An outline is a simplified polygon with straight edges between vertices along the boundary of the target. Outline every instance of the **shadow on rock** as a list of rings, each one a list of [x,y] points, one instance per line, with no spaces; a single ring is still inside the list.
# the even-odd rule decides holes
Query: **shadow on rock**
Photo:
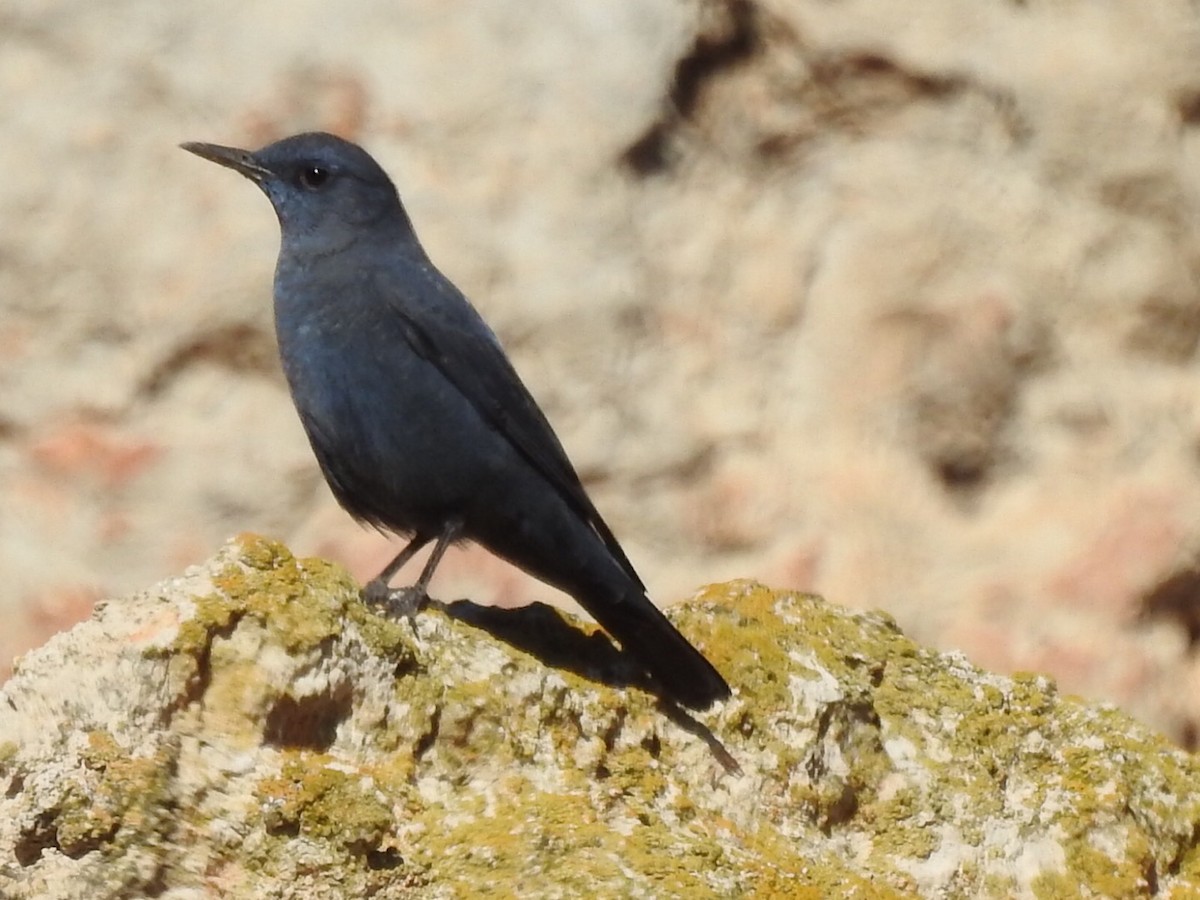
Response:
[[[655,680],[601,631],[586,632],[573,624],[552,606],[537,602],[519,608],[505,608],[483,605],[464,599],[447,603],[431,599],[427,605],[459,621],[477,628],[552,667],[566,670],[589,680],[620,689],[635,687],[658,698],[660,711],[680,728],[702,740],[727,772],[734,774],[742,772],[739,764],[707,726],[673,701]]]
[[[552,606],[537,602],[518,608],[505,608],[483,605],[464,599],[451,602],[429,600],[429,608],[437,609],[454,619],[477,628],[554,668],[564,669],[584,678],[616,688],[634,687],[665,700],[664,694],[649,674],[600,631],[588,633],[573,624]]]

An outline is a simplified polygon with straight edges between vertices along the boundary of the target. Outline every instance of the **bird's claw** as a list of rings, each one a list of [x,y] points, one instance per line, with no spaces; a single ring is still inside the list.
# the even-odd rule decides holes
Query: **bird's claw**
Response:
[[[386,583],[379,579],[375,579],[367,583],[361,590],[361,596],[364,602],[372,606],[378,606],[387,605],[391,590]]]
[[[387,612],[398,618],[413,619],[418,612],[428,604],[430,598],[424,589],[418,585],[393,589],[381,580],[374,580],[365,585],[362,591],[362,599],[369,605],[383,608]]]
[[[387,606],[390,612],[399,617],[414,619],[416,614],[427,605],[430,599],[424,589],[416,586],[397,589],[389,592],[387,599]]]

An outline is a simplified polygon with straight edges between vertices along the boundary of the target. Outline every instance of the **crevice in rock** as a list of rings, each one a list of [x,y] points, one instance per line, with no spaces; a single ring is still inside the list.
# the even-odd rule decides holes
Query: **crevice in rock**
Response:
[[[1183,723],[1180,729],[1179,743],[1181,747],[1189,752],[1196,752],[1200,745],[1200,728],[1195,720],[1188,720]]]
[[[1142,618],[1162,618],[1174,620],[1186,633],[1190,650],[1194,652],[1200,640],[1200,566],[1190,566],[1174,573],[1160,581],[1142,597],[1140,605]]]
[[[31,826],[22,830],[20,837],[14,846],[14,855],[19,865],[23,867],[31,866],[40,860],[44,850],[59,847],[55,824],[60,811],[56,809],[41,811],[35,818]]]
[[[214,641],[218,638],[229,638],[241,622],[242,613],[233,613],[225,624],[208,628],[204,636],[204,644],[194,654],[196,671],[173,703],[164,705],[160,714],[160,723],[164,728],[169,726],[176,713],[201,699],[207,691],[212,679],[211,653]],[[191,655],[184,651],[181,656]]]
[[[414,763],[421,761],[435,743],[439,735],[442,715],[442,706],[436,706],[431,714],[428,728],[418,739],[413,750]]]
[[[19,774],[15,774],[10,780],[5,792],[5,797],[10,799],[19,795],[24,788],[25,783],[23,775]]]
[[[378,849],[368,849],[365,854],[366,863],[369,869],[378,871],[383,870],[393,870],[403,865],[404,859],[397,850],[393,849],[382,850]]]
[[[156,868],[151,877],[141,888],[141,895],[148,898],[160,897],[167,893],[171,886],[169,876],[170,870],[168,864],[160,863]]]
[[[642,739],[641,745],[653,759],[659,759],[662,748],[661,740],[657,733],[651,733]]]
[[[236,373],[270,374],[276,371],[277,350],[275,342],[271,336],[256,326],[248,323],[236,323],[221,326],[199,334],[176,349],[154,367],[139,386],[138,392],[142,397],[153,398],[161,394],[187,370],[200,363],[214,364]]]
[[[616,708],[614,716],[609,722],[600,737],[603,747],[603,751],[596,765],[594,776],[597,780],[604,780],[612,774],[607,764],[608,757],[615,748],[617,739],[625,724],[627,717],[627,711],[623,706]]]
[[[1185,126],[1194,127],[1200,124],[1200,91],[1193,90],[1182,93],[1176,101],[1175,105],[1180,117],[1181,123]]]
[[[1190,297],[1153,296],[1142,302],[1137,311],[1137,322],[1125,336],[1124,345],[1129,351],[1145,358],[1178,365],[1185,364],[1192,360],[1200,343],[1200,304]]]
[[[922,96],[938,99],[968,87],[965,79],[959,77],[934,75],[914,72],[904,68],[892,59],[876,53],[866,52],[850,52],[842,54],[832,54],[812,59],[811,68],[813,80],[820,84],[839,84],[854,80],[881,79],[897,85],[909,96]]]
[[[472,735],[478,722],[485,710],[481,707],[473,709],[460,721],[457,734],[452,740],[453,745],[457,747],[467,747],[471,745],[472,741]]]
[[[821,136],[840,134],[856,138],[879,128],[881,121],[916,104],[940,105],[979,98],[989,107],[1000,130],[1015,146],[1027,143],[1033,132],[1014,95],[999,85],[974,80],[968,71],[927,71],[868,46],[823,50],[806,39],[792,23],[750,0],[734,0],[705,7],[710,17],[699,29],[690,48],[677,62],[660,113],[619,157],[623,168],[640,179],[661,174],[676,166],[681,150],[680,140],[685,126],[694,125],[734,142],[732,156],[747,154],[765,163],[791,159],[800,147]],[[734,85],[713,104],[706,102],[715,95],[713,85],[748,63],[762,66],[744,88]],[[727,134],[720,124],[724,120],[729,126]]]
[[[322,693],[298,698],[286,694],[280,697],[267,714],[263,738],[267,745],[283,748],[305,748],[323,752],[329,749],[336,739],[338,728],[351,715],[352,699],[350,685],[343,683]]]
[[[4,416],[0,413],[0,441],[10,441],[23,434],[24,428],[12,419]]]
[[[605,753],[611,753],[615,747],[617,739],[624,725],[627,718],[627,710],[623,707],[616,709],[616,714],[610,722],[601,737],[602,743],[604,747]]]
[[[621,163],[636,176],[645,177],[661,173],[672,166],[670,142],[681,120],[691,117],[708,82],[722,72],[742,63],[754,55],[759,45],[758,25],[754,5],[748,0],[733,0],[726,5],[726,15],[720,27],[698,33],[689,51],[676,63],[663,114],[644,131],[621,155]]]

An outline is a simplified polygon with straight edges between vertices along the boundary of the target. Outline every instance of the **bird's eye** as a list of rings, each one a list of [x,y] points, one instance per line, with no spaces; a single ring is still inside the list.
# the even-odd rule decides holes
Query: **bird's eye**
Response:
[[[326,184],[329,178],[330,174],[329,170],[320,166],[308,166],[301,170],[299,177],[299,182],[301,186],[308,190],[313,191],[318,190]]]

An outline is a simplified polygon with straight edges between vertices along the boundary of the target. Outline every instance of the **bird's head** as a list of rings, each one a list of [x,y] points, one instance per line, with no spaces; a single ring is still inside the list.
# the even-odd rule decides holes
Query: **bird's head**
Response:
[[[254,151],[203,143],[185,143],[180,146],[196,155],[235,170],[256,183],[270,199],[279,219],[285,243],[317,241],[335,246],[365,233],[393,234],[397,226],[411,233],[411,228],[393,183],[374,159],[358,145],[326,133],[313,132],[289,137]]]

